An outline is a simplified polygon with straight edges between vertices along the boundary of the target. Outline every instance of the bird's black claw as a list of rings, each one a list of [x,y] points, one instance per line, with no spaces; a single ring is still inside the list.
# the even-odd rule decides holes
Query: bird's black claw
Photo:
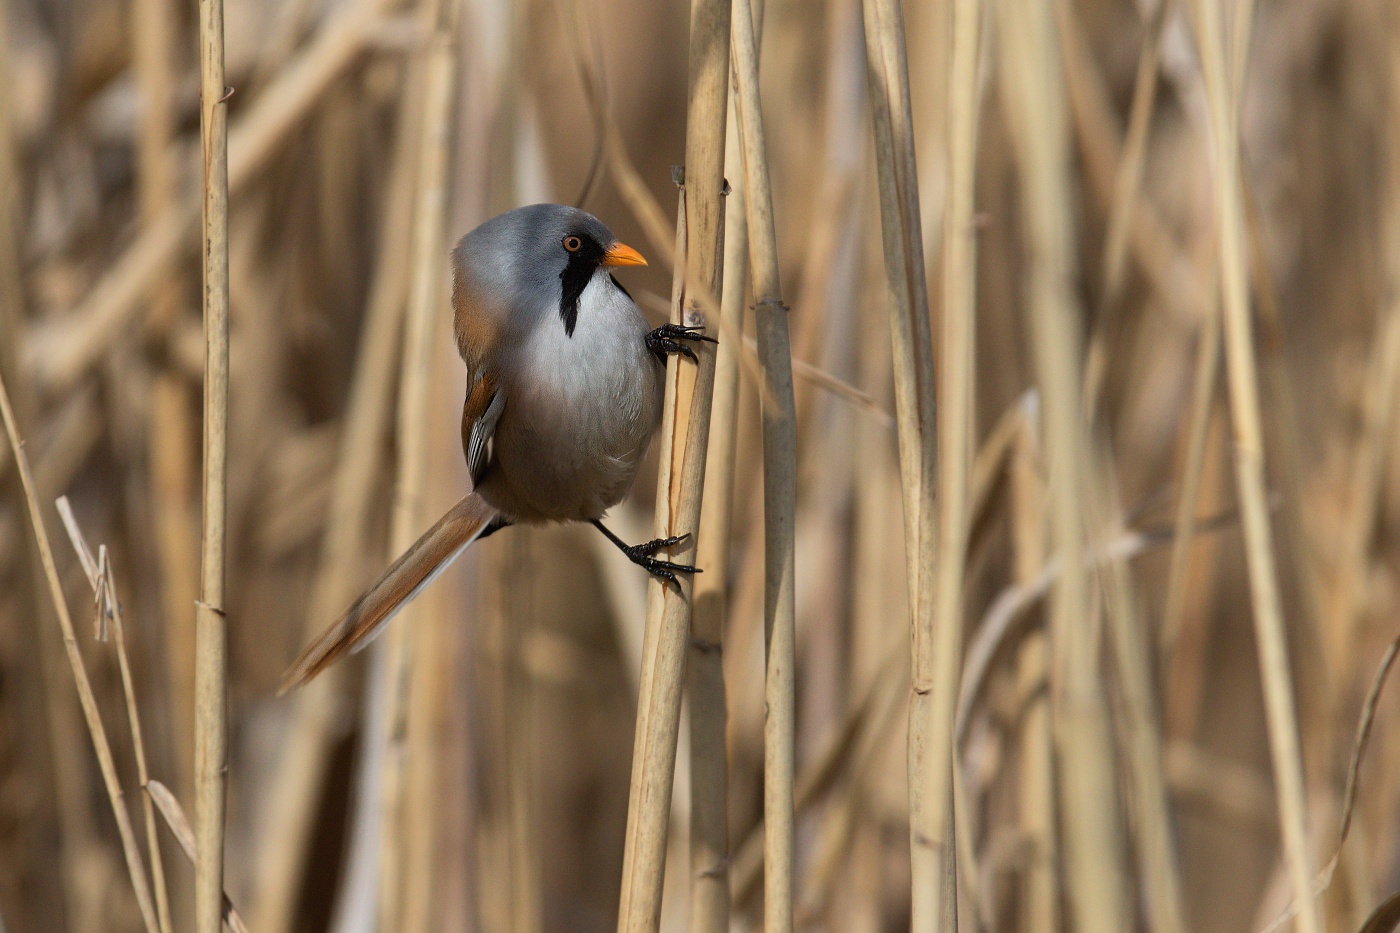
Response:
[[[629,559],[655,576],[678,586],[677,573],[698,573],[703,571],[693,566],[660,559],[653,556],[658,550],[680,544],[691,537],[687,534],[658,539],[625,548],[624,552]]]
[[[681,325],[673,323],[668,323],[656,328],[646,334],[645,341],[648,349],[664,362],[668,355],[682,355],[698,363],[698,358],[691,347],[682,341],[700,341],[718,343],[716,339],[705,335],[699,327]]]

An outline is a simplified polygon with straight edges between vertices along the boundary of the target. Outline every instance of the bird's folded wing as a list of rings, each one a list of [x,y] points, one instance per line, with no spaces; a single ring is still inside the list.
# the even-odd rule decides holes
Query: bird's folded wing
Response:
[[[464,404],[461,427],[463,447],[470,476],[474,485],[479,484],[488,464],[491,450],[490,443],[505,404],[505,394],[496,386],[496,380],[488,375],[482,375],[469,390]]]
[[[464,497],[413,544],[349,609],[344,616],[310,644],[284,675],[279,694],[308,681],[345,654],[363,647],[402,608],[448,566],[489,524],[497,512],[472,492]]]

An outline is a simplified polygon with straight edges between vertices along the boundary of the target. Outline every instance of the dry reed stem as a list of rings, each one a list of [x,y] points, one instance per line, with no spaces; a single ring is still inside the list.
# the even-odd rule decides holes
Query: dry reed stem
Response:
[[[863,0],[863,13],[881,209],[881,226],[891,325],[909,606],[912,617],[911,661],[912,677],[909,742],[909,779],[912,933],[949,929],[956,924],[954,896],[950,898],[952,858],[944,859],[938,847],[947,841],[938,834],[952,799],[928,800],[926,775],[940,754],[927,730],[934,667],[933,590],[935,423],[933,363],[926,278],[924,272],[908,69],[901,11],[893,0]]]
[[[723,656],[726,599],[729,589],[729,555],[734,505],[735,459],[739,395],[738,351],[731,340],[722,339],[716,350],[716,370],[707,467],[696,564],[706,570],[695,582],[691,640],[686,666],[690,748],[690,929],[699,933],[729,933],[730,887],[727,788],[726,703]],[[745,217],[745,191],[734,119],[727,120],[726,177],[733,179],[726,205],[723,283],[721,293],[721,313],[731,331],[742,334],[747,282],[748,229]]]
[[[198,865],[194,833],[175,795],[158,780],[150,780],[145,787],[146,794],[158,809],[179,846],[194,867]],[[223,894],[223,920],[232,933],[248,933],[248,927],[228,896]]]
[[[951,62],[947,93],[948,137],[946,208],[944,222],[938,381],[937,550],[921,559],[936,562],[931,640],[932,666],[925,686],[929,695],[912,704],[910,729],[922,731],[925,757],[921,791],[927,812],[919,828],[933,847],[935,878],[954,876],[952,903],[933,907],[941,930],[956,929],[957,827],[948,820],[954,814],[955,758],[952,736],[958,675],[961,666],[965,572],[970,528],[969,472],[975,447],[976,233],[974,222],[976,155],[980,97],[977,77],[981,7],[979,0],[953,0],[952,11]]]
[[[794,807],[799,815],[808,810],[822,794],[829,790],[843,771],[860,774],[884,744],[883,737],[896,721],[895,714],[902,710],[901,697],[907,686],[908,667],[901,664],[906,649],[896,642],[878,662],[876,672],[866,680],[862,691],[851,703],[846,716],[824,747],[814,752],[796,782]],[[978,450],[971,473],[970,524],[974,525],[985,519],[995,485],[1024,426],[1023,404],[1009,406]],[[763,865],[761,822],[734,849],[733,891],[735,903],[744,904],[755,894]]]
[[[1080,393],[1081,363],[1072,284],[1074,262],[1068,181],[1069,141],[1053,11],[1046,7],[1020,11],[1003,2],[999,22],[1011,86],[1006,88],[1023,199],[1023,220],[1029,266],[1027,300],[1037,385],[1043,402],[1050,533],[1062,571],[1053,591],[1050,618],[1052,705],[1057,745],[1074,751],[1060,758],[1060,788],[1063,813],[1069,899],[1078,928],[1093,933],[1121,930],[1128,915],[1127,884],[1122,865],[1111,742],[1090,615],[1084,517],[1078,507],[1088,489],[1086,442]]]
[[[1337,841],[1332,855],[1314,880],[1312,886],[1315,896],[1320,897],[1330,885],[1334,875],[1346,852],[1346,845],[1354,817],[1359,787],[1360,770],[1368,744],[1380,698],[1395,660],[1400,654],[1400,636],[1391,641],[1382,655],[1362,705],[1353,739],[1342,797],[1341,815]],[[1298,915],[1299,905],[1296,897],[1286,910],[1261,932],[1272,933]]]
[[[1047,634],[1042,630],[1024,634],[1016,660],[1017,687],[1023,703],[1022,726],[1018,740],[1018,818],[1031,852],[1018,884],[1024,906],[1021,929],[1026,933],[1059,930],[1060,918],[1058,838],[1055,802],[1054,740],[1049,700],[1045,689],[1049,676],[1049,654]],[[1010,469],[1010,500],[1015,583],[1022,587],[1032,584],[1046,564],[1045,487],[1037,417],[1025,417],[1019,422]]]
[[[228,758],[227,633],[224,605],[229,340],[228,189],[227,89],[224,80],[224,0],[200,0],[199,11],[203,218],[203,306],[205,350],[202,527],[200,598],[196,608],[195,719],[195,757],[196,827],[199,857],[195,888],[195,933],[219,933],[222,913],[227,762]]]
[[[1396,215],[1400,205],[1400,167],[1392,162],[1388,182],[1390,207],[1384,215],[1382,234],[1385,247],[1387,296],[1379,314],[1362,399],[1362,433],[1355,446],[1340,546],[1340,558],[1327,616],[1328,630],[1332,633],[1330,665],[1331,682],[1340,686],[1347,682],[1366,602],[1364,595],[1385,470],[1394,432],[1394,415],[1400,367],[1400,281],[1400,222]],[[1400,54],[1391,52],[1389,64],[1392,109],[1400,105]],[[1400,158],[1400,129],[1392,119],[1388,141],[1392,157]]]
[[[649,584],[638,688],[637,712],[619,914],[619,930],[658,930],[676,752],[679,735],[679,708],[683,674],[686,620],[675,621],[668,616],[667,588]],[[662,419],[654,526],[656,537],[668,536],[677,524],[673,517],[691,443],[687,427],[692,411],[681,411],[681,396],[693,393],[694,377],[687,381],[675,356],[668,360]],[[679,263],[673,274],[673,321],[685,320],[686,281]],[[686,193],[682,190],[678,199],[676,245],[677,255],[687,254]],[[633,881],[632,862],[639,862],[643,878]],[[700,357],[704,366],[713,356],[707,352]],[[675,720],[668,718],[674,705]]]
[[[409,250],[416,165],[415,157],[423,99],[421,68],[411,68],[401,97],[379,238],[381,244],[367,298],[363,332],[348,395],[325,529],[321,538],[319,564],[304,625],[309,637],[349,600],[362,580],[369,535],[370,506],[383,465],[384,442],[395,396],[394,376],[398,364],[409,272]],[[347,669],[337,666],[298,692],[279,767],[270,782],[272,800],[268,807],[267,830],[257,846],[254,925],[261,933],[286,933],[291,929],[318,801],[346,697]]]
[[[417,185],[410,252],[412,269],[399,394],[397,450],[399,466],[390,537],[390,552],[403,554],[420,534],[428,517],[423,506],[428,479],[428,436],[435,339],[440,338],[445,304],[442,293],[449,154],[452,138],[452,109],[456,72],[456,2],[431,0],[423,5],[423,17],[433,30],[425,66],[424,113],[418,145]],[[383,743],[379,799],[372,804],[380,808],[379,929],[398,929],[403,919],[404,861],[403,828],[408,704],[407,691],[422,607],[407,607],[398,623],[385,634],[381,673],[385,699],[384,732],[374,740]]]
[[[1109,626],[1111,657],[1119,689],[1117,724],[1121,730],[1119,757],[1126,769],[1130,790],[1127,797],[1149,928],[1158,933],[1183,933],[1186,929],[1181,881],[1164,771],[1160,724],[1150,661],[1149,640],[1145,632],[1129,566],[1124,558],[1110,560],[1101,578]],[[1095,438],[1092,482],[1097,493],[1090,501],[1101,538],[1112,540],[1124,532],[1121,501],[1108,443],[1102,435]]]
[[[89,289],[84,299],[61,321],[35,329],[30,335],[27,362],[44,387],[55,394],[67,391],[107,354],[111,345],[128,326],[149,293],[174,260],[193,247],[192,236],[198,222],[200,197],[192,194],[166,212],[158,223],[143,230]],[[350,10],[333,18],[300,55],[291,60],[250,106],[229,134],[228,161],[229,193],[236,195],[263,169],[302,122],[312,114],[314,106],[372,43],[375,25],[392,0],[363,0]]]
[[[153,373],[149,401],[150,498],[154,516],[156,553],[161,567],[164,627],[162,633],[167,661],[168,696],[186,697],[194,691],[194,620],[190,612],[198,597],[199,571],[193,546],[198,534],[194,509],[194,457],[188,413],[194,406],[188,382],[165,369]],[[168,0],[138,0],[132,5],[132,62],[142,103],[138,140],[138,192],[142,228],[159,225],[176,202],[174,136],[173,4]],[[173,702],[170,709],[179,787],[188,794],[192,789],[193,705]],[[181,312],[180,280],[171,275],[160,280],[147,295],[150,306],[147,321],[162,332]],[[157,878],[157,905],[161,910],[162,930],[170,930],[168,908]]]
[[[18,375],[25,306],[25,293],[21,250],[24,239],[22,235],[22,178],[16,145],[12,93],[14,83],[10,68],[11,40],[6,10],[0,9],[0,336],[0,371]],[[9,451],[0,452],[0,479],[4,478]],[[21,416],[26,415],[25,406],[20,399]]]
[[[139,784],[144,789],[149,781],[145,744],[126,643],[123,616],[105,549],[100,551],[101,561],[95,561],[65,495],[57,500],[57,509],[94,593],[99,631],[109,622],[114,638]],[[143,793],[142,800],[148,854],[158,921],[162,933],[170,933],[170,912],[166,876],[160,850],[152,802],[149,796]]]
[[[123,796],[110,747],[84,663],[79,649],[37,497],[34,481],[18,430],[4,378],[0,374],[0,411],[24,491],[29,516],[50,593],[59,621],[67,657],[72,670],[84,717],[98,760],[109,802],[112,808],[136,899],[147,933],[158,933],[158,922],[145,869]]]
[[[745,205],[759,353],[773,398],[763,403],[763,446],[766,675],[764,713],[764,930],[768,933],[784,933],[793,929],[793,883],[795,746],[796,742],[795,549],[797,494],[797,433],[787,309],[782,300],[772,196],[758,84],[758,51],[750,0],[736,0],[733,15],[733,58],[736,75],[736,115],[739,121],[746,191]]]
[[[1273,550],[1273,539],[1263,470],[1263,442],[1251,315],[1239,158],[1239,96],[1231,91],[1222,35],[1222,13],[1218,0],[1199,0],[1196,25],[1210,116],[1218,234],[1221,253],[1222,311],[1238,493],[1242,515],[1251,597],[1278,803],[1284,854],[1299,907],[1298,922],[1300,933],[1317,933],[1324,928],[1312,888],[1311,849],[1297,718]],[[1236,36],[1237,49],[1248,39]]]
[[[1130,236],[1139,199],[1149,131],[1152,125],[1168,0],[1157,0],[1147,15],[1136,74],[1127,132],[1118,162],[1113,194],[1103,251],[1101,294],[1086,353],[1084,395],[1090,422],[1094,420],[1107,363],[1113,325],[1121,316],[1120,304],[1124,285]]]
[[[1204,471],[1208,432],[1220,365],[1221,318],[1217,308],[1206,308],[1201,320],[1186,432],[1186,444],[1182,459],[1183,471],[1175,519],[1177,535],[1173,545],[1167,583],[1160,638],[1164,669],[1170,669],[1180,636],[1185,608],[1191,544]]]
[[[692,580],[684,574],[676,587],[651,579],[635,735],[618,920],[619,933],[658,930],[687,641],[689,634]],[[721,283],[723,227],[723,172],[729,75],[730,7],[728,0],[695,0],[691,12],[689,92],[684,190],[685,261],[675,269],[684,274],[682,311],[685,323],[707,324],[706,316],[694,303],[697,289],[714,295]],[[670,440],[663,440],[663,461],[656,502],[658,526],[665,517],[666,534],[698,534],[706,462],[715,366],[714,351],[701,345],[687,418],[681,419],[674,381],[680,365],[674,356],[668,363],[667,411],[663,415],[663,433],[669,428]],[[671,553],[681,563],[696,553],[694,536]]]

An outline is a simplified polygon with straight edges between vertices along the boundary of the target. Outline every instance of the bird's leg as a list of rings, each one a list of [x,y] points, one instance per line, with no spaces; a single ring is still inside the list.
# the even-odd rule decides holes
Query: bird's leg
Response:
[[[664,363],[668,355],[676,354],[683,355],[694,361],[699,362],[693,350],[685,341],[702,341],[717,343],[716,339],[705,335],[700,327],[686,326],[673,323],[666,323],[648,332],[645,336],[645,342],[648,349]]]
[[[658,559],[652,556],[659,550],[682,543],[691,536],[687,534],[656,539],[637,545],[628,545],[609,530],[598,520],[593,520],[592,524],[597,528],[632,561],[656,576],[677,585],[676,572],[691,573],[703,572],[696,567]]]

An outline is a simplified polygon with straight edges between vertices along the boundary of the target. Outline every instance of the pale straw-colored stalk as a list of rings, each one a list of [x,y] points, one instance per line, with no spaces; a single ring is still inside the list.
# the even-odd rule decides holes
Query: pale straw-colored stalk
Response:
[[[733,15],[733,58],[736,75],[736,114],[739,123],[746,192],[745,205],[759,353],[772,397],[762,404],[763,428],[764,538],[765,597],[764,604],[766,657],[764,737],[764,928],[767,933],[784,933],[793,929],[793,858],[794,836],[793,791],[796,740],[795,555],[797,480],[797,434],[787,310],[782,300],[772,197],[758,83],[758,52],[750,0],[736,0]]]
[[[912,614],[911,664],[912,676],[908,766],[910,821],[912,924],[913,933],[931,933],[955,921],[950,856],[943,859],[941,846],[950,840],[939,836],[939,826],[947,826],[952,797],[929,799],[927,776],[941,755],[928,731],[935,665],[933,616],[935,417],[931,327],[923,254],[907,59],[901,10],[894,0],[863,0],[863,12],[869,86],[874,123],[882,237],[891,326],[909,606]]]
[[[735,456],[739,393],[739,349],[723,337],[716,349],[716,368],[706,477],[696,563],[706,571],[695,580],[692,634],[686,666],[690,748],[690,929],[699,933],[725,933],[729,930],[730,888],[727,788],[728,776],[726,688],[724,682],[723,641],[729,585],[729,553],[734,504]],[[732,186],[726,204],[723,282],[721,292],[721,313],[734,333],[742,333],[747,283],[747,226],[744,214],[744,186],[736,128],[732,118],[729,123],[725,173]]]
[[[1300,933],[1319,933],[1323,927],[1312,885],[1312,855],[1298,725],[1273,546],[1273,532],[1265,484],[1263,442],[1249,288],[1240,161],[1239,95],[1226,61],[1221,7],[1218,0],[1197,0],[1196,26],[1210,114],[1210,130],[1221,269],[1223,330],[1234,445],[1235,468],[1274,777],[1276,782],[1283,850],[1299,911],[1297,920]],[[1235,36],[1237,50],[1246,47],[1247,37]]]
[[[1059,868],[1060,862],[1055,800],[1056,792],[1052,722],[1046,687],[1049,674],[1049,644],[1044,630],[1029,631],[1019,643],[1015,665],[1021,713],[1017,763],[1018,821],[1030,852],[1017,882],[1023,907],[1020,916],[1022,933],[1039,933],[1060,928]],[[1030,586],[1043,569],[1046,562],[1045,478],[1040,441],[1040,418],[1036,416],[1021,419],[1009,470],[1014,579],[1018,587]],[[1025,409],[1038,412],[1038,405],[1026,404]]]
[[[954,786],[953,723],[962,650],[964,582],[970,524],[969,477],[975,443],[976,231],[973,220],[979,100],[978,63],[981,4],[976,0],[954,0],[952,7],[952,43],[947,94],[948,148],[944,225],[938,380],[937,551],[922,558],[936,562],[930,678],[924,686],[929,692],[912,705],[910,729],[925,731],[927,741],[923,790],[928,819],[922,828],[934,846],[938,877],[957,876],[956,828],[950,824]],[[951,904],[938,905],[935,914],[943,930],[956,929],[956,893]]]
[[[143,731],[125,636],[124,618],[113,575],[107,562],[105,549],[101,550],[99,559],[95,559],[78,525],[66,497],[57,499],[58,511],[94,593],[99,632],[109,625],[115,645],[139,785],[143,791],[141,795],[148,853],[160,933],[170,933],[172,928],[164,865],[160,850],[153,802],[146,790],[150,779]]]
[[[205,354],[203,431],[203,489],[200,599],[195,612],[195,755],[194,766],[198,862],[195,886],[195,933],[219,933],[222,917],[224,837],[228,752],[227,622],[224,613],[229,345],[228,230],[229,184],[227,96],[224,74],[224,0],[201,0],[199,7],[201,133],[203,160],[203,303]]]
[[[650,583],[619,906],[618,933],[658,930],[673,781],[693,588],[690,575],[683,575],[674,587],[654,578]],[[718,292],[722,273],[724,154],[729,79],[730,0],[694,0],[691,13],[689,97],[684,188],[685,259],[675,270],[711,296]],[[668,362],[667,410],[663,414],[662,454],[668,461],[658,479],[657,524],[663,534],[698,534],[706,463],[716,356],[708,345],[698,346],[694,380],[688,392],[670,383],[689,362],[672,357]],[[706,317],[688,288],[680,308],[685,324],[707,324]],[[694,558],[696,543],[694,536],[671,551],[678,563]]]
[[[325,530],[321,537],[319,564],[304,625],[307,638],[316,632],[355,595],[354,590],[364,582],[373,497],[382,471],[385,434],[392,414],[409,272],[409,233],[413,213],[418,131],[422,110],[422,69],[410,66],[402,94],[379,237],[381,245],[366,303],[365,323],[349,392]],[[266,828],[256,847],[253,925],[262,933],[285,933],[292,929],[320,794],[345,709],[347,669],[338,665],[295,694],[295,707],[275,776],[269,782]]]
[[[444,267],[448,173],[457,60],[456,31],[458,4],[455,0],[429,0],[422,9],[424,22],[431,30],[425,67],[423,116],[418,143],[417,185],[410,251],[412,270],[400,377],[397,444],[399,468],[390,535],[391,553],[403,553],[414,543],[428,520],[424,503],[428,480],[428,442],[436,340],[441,339],[446,308],[443,289],[447,276]],[[403,826],[409,679],[424,606],[408,606],[385,635],[382,662],[374,672],[382,678],[383,732],[370,740],[381,744],[379,800],[362,802],[379,808],[380,843],[377,910],[380,930],[399,930],[403,920],[406,853]]]
[[[4,379],[0,374],[0,414],[20,476],[30,520],[44,573],[60,626],[65,650],[73,675],[84,717],[95,751],[110,805],[114,814],[126,864],[146,933],[159,933],[158,920],[139,846],[125,803],[110,746],[80,650],[62,588],[26,454],[24,450]]]
[[[1049,628],[1052,713],[1057,747],[1070,750],[1060,758],[1059,785],[1066,853],[1066,885],[1077,928],[1092,933],[1122,931],[1128,918],[1128,884],[1123,867],[1111,738],[1090,611],[1085,544],[1085,518],[1079,507],[1088,488],[1087,444],[1080,390],[1082,373],[1073,284],[1074,267],[1069,178],[1069,131],[1053,9],[1044,4],[1025,9],[1006,0],[999,5],[1000,49],[1008,79],[1006,96],[1023,201],[1022,217],[1028,263],[1026,300],[1036,377],[1042,405],[1048,484],[1047,516],[1053,548],[1063,569],[1052,593]]]

